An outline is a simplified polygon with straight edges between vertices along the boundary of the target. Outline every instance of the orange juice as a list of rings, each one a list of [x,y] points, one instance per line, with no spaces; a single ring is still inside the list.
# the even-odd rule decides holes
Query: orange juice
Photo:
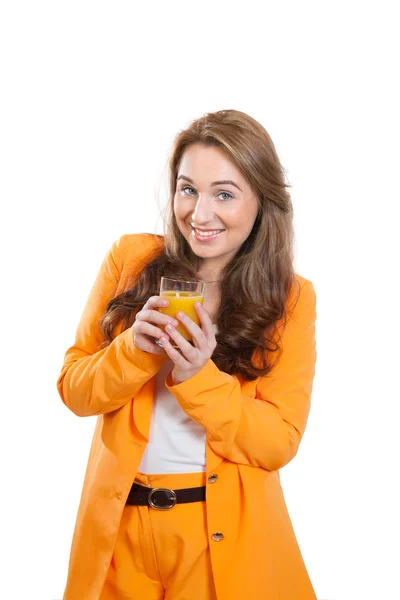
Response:
[[[203,295],[201,295],[197,292],[185,291],[163,291],[159,296],[166,298],[169,302],[169,306],[158,309],[163,313],[176,319],[176,314],[180,311],[185,314],[198,325],[200,326],[199,318],[194,305],[195,301],[203,305]],[[187,340],[192,340],[192,336],[181,323],[176,329]]]

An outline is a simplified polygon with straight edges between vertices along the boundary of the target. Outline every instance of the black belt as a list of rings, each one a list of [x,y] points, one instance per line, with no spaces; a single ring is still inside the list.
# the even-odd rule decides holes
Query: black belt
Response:
[[[128,505],[139,505],[144,506],[148,505],[159,510],[169,510],[178,503],[188,503],[200,501],[205,501],[206,495],[206,486],[174,490],[163,488],[150,488],[134,483],[131,488],[126,503]]]

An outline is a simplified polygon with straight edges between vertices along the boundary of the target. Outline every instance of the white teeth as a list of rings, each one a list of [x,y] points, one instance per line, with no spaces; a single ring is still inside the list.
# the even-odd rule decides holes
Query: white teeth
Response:
[[[209,237],[216,234],[224,230],[216,230],[204,232],[197,229],[195,229],[197,235],[204,237]]]

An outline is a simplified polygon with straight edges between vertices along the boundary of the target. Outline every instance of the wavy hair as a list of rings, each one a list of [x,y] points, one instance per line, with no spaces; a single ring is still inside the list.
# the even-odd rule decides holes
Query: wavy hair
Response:
[[[174,214],[173,205],[179,167],[185,150],[193,143],[221,148],[227,157],[241,172],[258,198],[259,210],[251,232],[231,261],[225,266],[221,281],[221,301],[217,318],[217,343],[212,359],[219,369],[249,381],[268,373],[280,355],[279,336],[277,326],[281,319],[287,320],[287,303],[291,289],[297,282],[293,264],[294,233],[292,204],[284,171],[271,138],[262,125],[245,113],[234,110],[223,110],[212,113],[207,113],[176,135],[169,160],[169,199],[164,222],[164,242],[130,284],[131,288],[110,301],[100,322],[106,345],[112,341],[115,328],[121,321],[123,330],[132,325],[135,316],[151,295],[158,295],[161,276],[197,278],[202,259],[195,255],[179,229]],[[272,360],[274,352],[277,359]]]

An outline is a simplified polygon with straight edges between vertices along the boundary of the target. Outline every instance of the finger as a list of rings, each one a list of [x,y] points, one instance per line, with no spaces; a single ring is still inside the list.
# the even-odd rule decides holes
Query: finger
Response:
[[[165,351],[163,347],[155,343],[149,341],[148,348],[146,348],[146,351],[155,354],[164,354],[165,356]]]
[[[201,328],[191,319],[188,316],[181,312],[178,312],[176,316],[192,336],[193,342],[196,347],[200,349],[205,348],[207,343],[207,339],[204,334]]]
[[[215,340],[215,334],[213,326],[212,321],[207,311],[201,304],[196,302],[195,307],[197,313],[199,317],[202,329],[208,341]]]
[[[143,321],[150,322],[164,326],[171,322],[175,326],[179,325],[178,321],[172,317],[164,314],[158,311],[149,309],[143,309],[137,313],[136,317],[136,321]]]
[[[191,366],[188,362],[183,356],[181,352],[176,348],[174,348],[170,341],[167,337],[164,336],[159,339],[164,349],[167,354],[176,365],[181,368],[187,368]]]
[[[147,301],[145,305],[146,308],[158,308],[165,307],[169,305],[169,301],[164,297],[158,296],[151,296]]]
[[[160,341],[161,337],[160,339],[156,340],[153,341],[152,344],[156,350],[154,351],[158,354],[166,354],[163,345]],[[164,337],[165,339],[165,334]]]
[[[137,345],[138,339],[134,337],[134,345],[143,351],[155,354],[165,354],[163,347],[157,344],[153,338],[149,338],[146,336],[141,336],[140,343],[140,347]]]
[[[144,335],[159,339],[163,335],[166,333],[161,329],[145,321],[138,320],[133,323],[132,329],[136,335]]]
[[[177,329],[167,324],[166,330],[170,338],[174,341],[181,351],[183,356],[187,359],[188,362],[192,364],[195,362],[198,352],[198,350],[187,340],[177,331]]]

